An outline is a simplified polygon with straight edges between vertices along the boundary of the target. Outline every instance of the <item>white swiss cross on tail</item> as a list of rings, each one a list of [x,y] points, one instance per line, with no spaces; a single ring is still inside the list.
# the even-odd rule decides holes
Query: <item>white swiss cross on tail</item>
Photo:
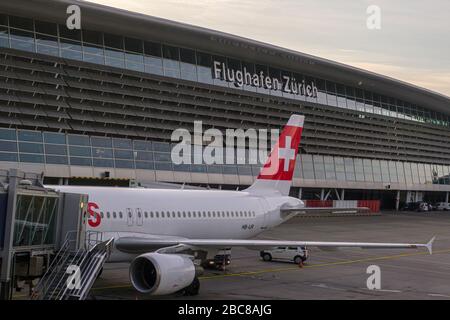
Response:
[[[291,136],[286,136],[285,139],[285,148],[279,148],[278,152],[278,156],[280,160],[283,159],[284,161],[284,172],[289,171],[289,165],[291,160],[295,160],[296,154],[295,149],[292,149],[291,140],[292,140]]]
[[[272,150],[267,161],[263,167],[254,184],[246,190],[253,193],[259,193],[278,192],[285,195],[288,195],[291,184],[295,166],[295,160],[297,155],[304,123],[304,116],[298,115],[292,115],[281,133],[278,141]]]

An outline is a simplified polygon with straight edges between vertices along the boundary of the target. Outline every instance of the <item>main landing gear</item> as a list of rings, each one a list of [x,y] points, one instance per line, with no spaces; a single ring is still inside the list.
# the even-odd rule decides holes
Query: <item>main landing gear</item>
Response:
[[[192,283],[187,287],[182,290],[182,294],[185,296],[195,296],[199,294],[200,286],[200,282],[198,278],[199,277],[195,277]]]

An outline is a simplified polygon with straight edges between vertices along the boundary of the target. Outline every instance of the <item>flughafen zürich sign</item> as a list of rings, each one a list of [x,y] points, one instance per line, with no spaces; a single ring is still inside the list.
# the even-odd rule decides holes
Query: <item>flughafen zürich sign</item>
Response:
[[[213,61],[213,76],[215,79],[219,79],[234,83],[235,87],[241,87],[245,85],[274,90],[297,95],[301,95],[309,97],[317,97],[317,88],[314,82],[307,83],[303,80],[299,81],[294,77],[283,75],[281,79],[267,75],[263,70],[258,73],[250,72],[244,66],[243,70],[237,70],[226,67],[225,63],[218,61]]]

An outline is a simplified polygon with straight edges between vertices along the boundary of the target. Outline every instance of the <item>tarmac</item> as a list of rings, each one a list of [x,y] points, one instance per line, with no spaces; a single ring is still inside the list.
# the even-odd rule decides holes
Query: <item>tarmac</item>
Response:
[[[384,213],[380,215],[294,218],[288,222],[262,234],[257,238],[268,239],[327,241],[389,242],[425,243],[436,235],[432,256],[424,249],[417,250],[403,249],[388,250],[384,249],[342,249],[335,251],[322,251],[316,248],[311,248],[310,256],[302,268],[291,262],[265,262],[260,259],[258,251],[237,248],[232,250],[232,261],[225,271],[207,270],[200,278],[201,285],[199,295],[191,297],[177,296],[154,297],[138,293],[129,282],[128,264],[124,263],[106,265],[102,274],[91,291],[91,297],[98,300],[109,299],[191,299],[195,300],[212,299],[386,299],[450,299],[450,213],[444,212],[422,213]],[[368,289],[367,282],[371,274],[367,274],[368,267],[374,265],[380,268],[381,289]]]

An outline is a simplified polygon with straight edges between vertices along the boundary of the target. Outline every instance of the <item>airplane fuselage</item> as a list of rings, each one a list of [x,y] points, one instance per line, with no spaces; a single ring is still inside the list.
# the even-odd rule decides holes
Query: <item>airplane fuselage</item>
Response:
[[[204,239],[244,239],[251,238],[267,229],[278,225],[284,221],[280,214],[280,208],[284,205],[297,206],[302,207],[303,203],[298,199],[277,194],[273,196],[257,196],[244,191],[150,189],[134,188],[88,187],[70,186],[52,186],[56,191],[85,194],[89,195],[87,230],[102,232],[104,238],[116,238],[135,236],[144,237],[167,236]]]

